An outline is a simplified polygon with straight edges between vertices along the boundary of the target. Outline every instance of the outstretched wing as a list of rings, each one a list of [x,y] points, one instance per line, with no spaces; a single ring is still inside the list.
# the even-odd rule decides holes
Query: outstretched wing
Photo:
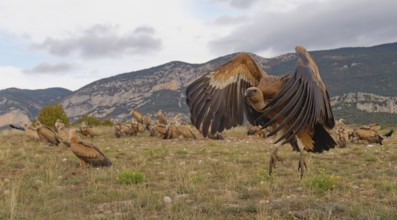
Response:
[[[257,85],[260,79],[267,74],[258,66],[250,55],[246,53],[241,53],[225,64],[206,75],[198,79],[188,86],[186,90],[186,101],[190,111],[192,122],[201,133],[206,137],[209,132],[214,135],[216,133],[242,124],[244,119],[244,111],[249,121],[254,121],[253,117],[250,113],[244,98],[244,91],[249,87]]]
[[[335,123],[331,108],[329,95],[325,86],[320,76],[319,71],[315,62],[311,56],[303,46],[295,47],[298,60],[297,66],[295,71],[272,100],[268,104],[263,110],[264,111],[261,117],[272,118],[266,125],[267,126],[277,123],[278,125],[270,135],[271,135],[282,129],[285,129],[285,133],[275,142],[278,142],[283,139],[287,142],[293,140],[294,136],[305,130],[311,133],[318,124],[323,125],[328,128],[333,128]]]
[[[110,160],[95,146],[86,142],[81,141],[77,143],[74,143],[73,149],[72,149],[74,154],[79,158],[85,161],[94,166],[110,166],[111,164]]]
[[[25,128],[23,127],[11,124],[9,124],[9,128],[10,127],[14,129],[25,131]]]

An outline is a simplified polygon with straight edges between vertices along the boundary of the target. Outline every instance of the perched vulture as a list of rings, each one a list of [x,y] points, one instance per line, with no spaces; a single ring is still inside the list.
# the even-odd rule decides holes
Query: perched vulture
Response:
[[[83,121],[80,127],[80,133],[86,137],[90,136],[92,138],[94,137],[94,133],[93,130],[92,125],[90,125],[84,121]]]
[[[55,123],[55,129],[58,131],[60,127],[64,127],[64,123],[59,119],[57,119]]]
[[[90,165],[95,166],[93,167],[111,166],[112,164],[111,162],[97,147],[90,143],[81,140],[79,136],[77,134],[77,130],[71,128],[70,133],[70,137],[71,149],[74,154],[80,159],[80,165],[82,168],[86,168]]]
[[[157,114],[157,123],[165,125],[169,124],[168,123],[167,118],[166,116],[161,109],[160,109]]]
[[[304,150],[311,152],[321,152],[335,147],[336,143],[327,130],[334,127],[334,119],[331,108],[329,96],[325,86],[321,79],[317,65],[311,56],[304,47],[298,45],[295,49],[298,60],[296,68],[293,74],[282,76],[270,76],[258,66],[250,55],[246,53],[241,53],[225,64],[190,84],[186,90],[186,100],[190,111],[192,124],[205,136],[210,136],[239,125],[243,124],[244,114],[250,123],[254,125],[260,125],[265,128],[271,126],[273,131],[268,136],[277,134],[276,146],[270,157],[269,168],[269,175],[275,166],[275,162],[278,158],[277,153],[278,147],[285,143],[290,143],[294,149],[299,149],[300,153],[299,166],[302,178],[306,164],[303,154]]]
[[[144,117],[143,115],[143,124],[148,131],[149,129],[149,128],[152,122],[151,116],[148,112]]]
[[[24,131],[24,135],[29,139],[35,141],[39,141],[40,139],[40,138],[37,133],[36,128],[30,125],[26,124],[25,123],[23,127],[17,125],[9,124],[9,125],[11,128],[19,130]]]
[[[189,125],[185,124],[179,124],[181,125],[177,126],[177,134],[181,135],[185,138],[190,138],[197,139],[196,135],[193,132]]]
[[[131,110],[130,114],[132,114],[133,118],[135,118],[139,123],[143,123],[143,116],[140,112],[135,109],[134,109],[132,110]]]
[[[58,145],[60,142],[59,138],[57,136],[56,132],[52,129],[44,125],[39,121],[36,121],[35,125],[37,133],[41,140],[45,142],[49,143],[49,145],[53,145],[58,146]]]

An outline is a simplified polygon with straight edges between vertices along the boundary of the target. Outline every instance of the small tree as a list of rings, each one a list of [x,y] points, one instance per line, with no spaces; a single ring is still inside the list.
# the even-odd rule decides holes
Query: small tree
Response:
[[[65,125],[69,125],[69,119],[66,114],[61,103],[57,103],[53,105],[49,105],[41,109],[37,118],[39,121],[45,125],[50,127],[53,128],[55,127],[55,123],[57,119],[60,119]]]

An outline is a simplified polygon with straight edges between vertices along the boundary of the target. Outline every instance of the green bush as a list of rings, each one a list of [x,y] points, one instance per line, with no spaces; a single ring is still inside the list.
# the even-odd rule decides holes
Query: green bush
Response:
[[[37,119],[38,120],[43,124],[49,127],[54,128],[55,128],[55,123],[57,119],[60,119],[65,125],[69,125],[69,119],[66,114],[61,103],[57,103],[56,104],[47,106],[42,108],[39,113]]]
[[[84,121],[90,125],[97,126],[102,126],[100,125],[107,126],[112,126],[113,124],[113,122],[109,119],[101,119],[95,116],[83,115],[82,115],[77,122],[79,124],[83,122]]]
[[[124,184],[136,184],[140,183],[144,181],[144,174],[140,172],[134,171],[126,171],[119,173],[117,176],[117,181]]]

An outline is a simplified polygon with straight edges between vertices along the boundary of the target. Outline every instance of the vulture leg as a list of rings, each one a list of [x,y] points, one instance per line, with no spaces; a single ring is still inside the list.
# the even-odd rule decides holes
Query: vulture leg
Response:
[[[272,169],[277,167],[275,165],[276,163],[276,161],[282,161],[281,157],[278,156],[278,150],[281,145],[282,145],[280,142],[276,144],[274,149],[270,156],[269,165],[269,175],[273,174],[272,173]],[[277,135],[280,133],[276,133],[276,137],[275,137],[277,140],[280,135]]]
[[[300,139],[298,138],[297,137],[297,141],[299,148],[300,152],[300,156],[298,166],[298,170],[300,170],[301,174],[301,179],[302,179],[304,172],[304,167],[307,171],[307,167],[304,155],[304,146]]]
[[[85,169],[89,167],[88,166],[87,162],[83,161],[85,160],[80,160],[80,164],[81,168]]]
[[[274,150],[273,151],[270,156],[269,167],[269,175],[273,174],[272,173],[272,169],[277,167],[275,165],[276,163],[276,161],[282,161],[281,157],[278,156],[278,148],[282,145],[280,144],[276,144],[276,146]]]

